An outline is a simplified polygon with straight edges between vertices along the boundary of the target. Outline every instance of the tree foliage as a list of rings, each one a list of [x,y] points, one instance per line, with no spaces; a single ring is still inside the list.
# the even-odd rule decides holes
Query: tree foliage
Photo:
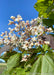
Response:
[[[54,0],[37,0],[37,3],[35,3],[34,7],[39,13],[40,18],[42,15],[43,17],[43,23],[48,26],[52,27],[53,24],[54,26]]]

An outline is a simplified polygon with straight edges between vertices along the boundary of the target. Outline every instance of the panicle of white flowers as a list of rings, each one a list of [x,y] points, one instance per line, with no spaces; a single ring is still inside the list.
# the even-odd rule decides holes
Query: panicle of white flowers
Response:
[[[12,25],[13,23],[15,27],[13,29],[11,28],[7,28],[11,31],[8,33],[7,31],[3,32],[2,32],[1,36],[3,36],[2,40],[1,38],[0,40],[0,44],[11,45],[15,46],[16,48],[17,46],[20,47],[25,50],[29,50],[30,49],[35,45],[35,47],[40,46],[42,44],[50,44],[48,43],[50,42],[46,41],[43,43],[43,40],[37,38],[41,35],[46,34],[46,32],[50,32],[48,33],[53,32],[52,28],[47,28],[41,24],[43,23],[39,21],[42,19],[40,18],[39,17],[31,20],[32,21],[27,20],[26,22],[21,19],[23,18],[19,15],[16,16],[18,17],[12,16],[10,17],[12,20],[13,21],[9,20],[9,24],[7,25]],[[15,22],[16,20],[17,22],[18,23]],[[16,34],[15,35],[15,33],[16,33]],[[31,37],[32,36],[34,37]]]

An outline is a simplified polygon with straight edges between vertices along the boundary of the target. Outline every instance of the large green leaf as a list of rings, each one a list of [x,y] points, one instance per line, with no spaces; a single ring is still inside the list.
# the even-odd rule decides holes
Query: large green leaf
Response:
[[[49,19],[51,19],[54,20],[54,4],[51,5],[50,7],[48,7],[47,11],[46,10],[47,14],[49,14]],[[50,13],[50,14],[49,13]]]
[[[43,16],[43,18],[49,18],[47,19],[43,19],[43,24],[48,26],[51,27],[52,27],[53,24],[54,26],[54,7],[53,0],[37,0],[37,3],[35,3],[34,7],[39,13],[39,17]]]
[[[20,65],[21,55],[21,53],[17,54],[19,53],[16,54],[11,56],[8,61],[7,64],[7,70],[9,71],[15,67]]]
[[[45,55],[44,57],[43,55],[42,64],[41,71],[41,75],[45,74],[43,75],[50,75],[48,74],[54,75],[54,64],[52,59],[47,55]]]
[[[54,65],[53,61],[50,57],[49,55],[42,55],[44,56],[40,56],[38,60],[37,60],[33,66],[33,69],[32,67],[31,71],[29,75],[54,75]]]
[[[54,54],[53,49],[49,50],[48,49],[47,55],[49,55],[53,60],[54,63],[54,56],[53,52]]]
[[[42,16],[42,14],[44,18],[47,18],[48,17],[50,13],[46,14],[48,13],[46,12],[48,8],[52,5],[53,1],[51,0],[37,0],[37,3],[35,3],[34,8],[39,12],[39,16]],[[49,11],[49,10],[48,9],[48,11]]]
[[[33,66],[29,75],[38,75],[36,74],[41,73],[41,68],[40,70],[42,61],[42,56],[40,56],[38,60],[37,60]]]
[[[18,67],[20,68],[15,68],[10,71],[12,72],[8,72],[6,69],[2,74],[3,75],[28,75],[30,71],[28,71],[26,72],[24,68],[22,68]]]

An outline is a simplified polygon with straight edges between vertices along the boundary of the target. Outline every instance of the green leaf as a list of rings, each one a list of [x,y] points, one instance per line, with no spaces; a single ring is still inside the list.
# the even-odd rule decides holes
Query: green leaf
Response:
[[[54,55],[52,50],[49,50],[46,54],[50,56],[50,57],[53,61],[54,63]]]
[[[49,19],[50,19],[54,20],[54,5],[52,4],[47,10],[47,15],[48,13],[49,15]],[[50,13],[51,14],[49,14],[49,13]]]
[[[50,12],[54,12],[52,10],[54,7],[54,5],[52,3],[51,6],[50,5],[46,11],[48,15],[49,13]]]
[[[31,65],[27,65],[25,68],[25,72],[26,72],[30,71],[31,67]]]
[[[41,57],[43,56],[40,56],[36,62],[34,64],[29,75],[36,75],[37,73],[41,73],[41,69],[39,68],[41,68],[41,64],[42,60]]]
[[[39,13],[39,17],[41,17],[43,15],[44,18],[47,18],[48,17],[50,13],[48,15],[47,12],[46,13],[47,9],[50,9],[48,8],[52,5],[53,1],[51,0],[37,0],[37,3],[35,3],[34,7]],[[48,10],[48,11],[49,11],[50,10]]]
[[[8,72],[7,70],[2,73],[2,75],[28,75],[29,73],[29,71],[26,72],[24,68],[22,68],[18,67],[20,68],[15,68],[10,71],[12,72]]]
[[[50,19],[54,20],[54,13],[51,13],[49,16]]]
[[[46,0],[38,0],[38,2],[42,2]]]
[[[20,65],[21,57],[21,53],[17,54],[19,53],[16,54],[11,56],[8,61],[7,64],[7,70],[9,71],[15,67],[19,66]]]
[[[50,19],[43,19],[43,24],[45,24],[47,26],[52,27],[53,24],[54,26],[54,20]]]
[[[31,70],[29,75],[50,75],[48,74],[54,75],[54,65],[53,61],[50,57],[50,56],[45,54],[44,56],[40,56],[36,62],[34,64]]]
[[[42,64],[41,74],[43,75],[44,73],[48,73],[47,74],[48,75],[51,73],[51,75],[54,75],[54,65],[53,60],[49,57],[51,56],[46,55],[44,57],[43,55]],[[46,74],[45,74],[45,75],[46,75]]]
[[[29,73],[29,71],[27,72],[26,73],[24,68],[16,68],[14,69],[13,69],[12,73],[9,75],[28,75]]]

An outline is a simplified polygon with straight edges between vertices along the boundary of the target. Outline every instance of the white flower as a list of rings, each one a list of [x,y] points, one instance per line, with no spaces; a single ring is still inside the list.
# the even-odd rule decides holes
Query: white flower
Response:
[[[22,47],[23,49],[28,50],[28,48],[29,44],[27,43],[22,45],[24,46]]]
[[[44,41],[44,43],[49,45],[51,43],[48,41]]]
[[[19,62],[27,61],[28,60],[24,58]]]
[[[11,41],[13,42],[17,41],[17,38],[15,34],[11,37]]]
[[[30,23],[32,24],[34,21],[35,20],[31,20]]]
[[[21,18],[21,16],[19,15],[17,15],[17,18]]]
[[[23,19],[22,18],[20,15],[19,15],[18,14],[16,19],[15,17],[15,20],[13,20],[18,22]]]
[[[40,31],[39,35],[42,35],[43,33],[43,31]]]
[[[11,33],[9,33],[8,36],[10,39],[12,37]]]
[[[16,47],[18,47],[18,44],[16,44]]]
[[[14,20],[16,18],[13,16],[9,17]]]
[[[38,19],[36,18],[33,20],[36,21]]]
[[[26,44],[30,43],[28,41],[24,41],[25,45]]]
[[[35,44],[35,46],[39,46],[40,45],[37,41]]]
[[[7,33],[9,32],[5,31],[5,35],[9,34]]]
[[[37,32],[37,26],[35,26],[34,29],[35,32]]]
[[[20,28],[15,27],[15,31],[17,31],[18,33],[19,29]]]
[[[31,30],[32,35],[35,35],[35,32],[32,28],[32,32]]]
[[[10,26],[8,29],[11,30]]]
[[[28,48],[31,49],[32,48],[30,44]]]
[[[49,32],[53,32],[52,28],[51,27],[47,29]]]
[[[34,45],[32,41],[30,44],[32,47]]]
[[[30,29],[31,30],[32,30],[31,26]]]
[[[29,23],[29,20],[26,20],[26,23]]]
[[[38,16],[37,19],[40,19]]]
[[[29,20],[26,20],[26,24],[24,25],[29,25]]]
[[[20,36],[19,43],[22,43],[23,41],[23,40]]]
[[[8,28],[10,31],[11,34],[15,29],[11,29],[10,27]]]
[[[0,45],[3,44],[3,40],[1,38],[0,41]]]
[[[27,58],[27,55],[24,55],[23,58]]]
[[[23,21],[22,22],[25,26],[25,21]]]
[[[9,43],[9,42],[8,38],[5,38],[4,43],[7,43],[5,44]]]
[[[35,35],[38,35],[38,32],[35,32]]]
[[[34,37],[33,36],[32,41],[36,41],[36,37]]]
[[[16,18],[15,21],[19,22],[19,21],[23,19],[21,18]]]
[[[9,24],[7,25],[11,25],[14,24],[14,21],[9,20]]]
[[[8,35],[5,35],[4,38],[8,38]]]
[[[15,30],[13,29],[11,29],[10,32],[11,33]]]
[[[20,26],[16,23],[15,26],[18,27]]]
[[[2,36],[6,33],[2,32],[1,36]]]
[[[25,33],[21,33],[21,36],[24,36]]]

